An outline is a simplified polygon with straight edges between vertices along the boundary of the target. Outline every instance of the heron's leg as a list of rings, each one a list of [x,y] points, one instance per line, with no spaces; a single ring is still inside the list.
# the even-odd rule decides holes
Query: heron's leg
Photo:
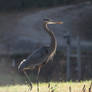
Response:
[[[30,87],[30,92],[32,89],[32,82],[30,80],[28,75],[26,71],[24,69],[24,74],[26,77],[28,81],[27,81]]]
[[[38,67],[38,71],[37,78],[37,92],[39,92],[39,78],[40,68],[42,67]]]

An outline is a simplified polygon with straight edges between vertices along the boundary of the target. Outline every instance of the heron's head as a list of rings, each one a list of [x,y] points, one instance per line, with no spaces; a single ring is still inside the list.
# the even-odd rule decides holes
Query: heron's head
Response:
[[[45,24],[63,24],[63,22],[59,21],[55,21],[51,19],[45,19],[43,20]]]

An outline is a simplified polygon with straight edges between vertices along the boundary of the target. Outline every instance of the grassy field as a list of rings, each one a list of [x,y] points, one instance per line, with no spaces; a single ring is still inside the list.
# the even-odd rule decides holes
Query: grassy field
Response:
[[[82,92],[82,89],[85,83],[86,88],[86,92],[88,92],[88,88],[90,87],[91,81],[85,81],[83,82],[61,82],[63,83],[59,82],[54,82],[44,83],[40,83],[40,92],[52,92],[50,91],[55,92],[69,92],[69,88],[71,85],[71,92]],[[0,92],[30,92],[29,89],[30,88],[26,85],[10,85],[8,86],[0,86]],[[33,83],[33,88],[31,92],[37,92],[37,89],[36,91],[37,87],[35,83]],[[50,88],[48,88],[48,84],[50,83]],[[55,91],[52,91],[53,90]]]

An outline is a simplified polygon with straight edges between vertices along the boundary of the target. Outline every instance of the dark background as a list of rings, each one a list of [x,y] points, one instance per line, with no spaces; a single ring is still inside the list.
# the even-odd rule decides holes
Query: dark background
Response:
[[[47,35],[45,38],[45,33],[39,30],[43,30],[42,27],[41,22],[42,24],[42,19],[46,17],[53,18],[55,19],[64,21],[64,25],[60,26],[51,27],[51,29],[56,30],[55,33],[56,36],[59,44],[57,50],[57,51],[53,60],[53,62],[50,61],[47,65],[42,68],[40,76],[40,80],[43,81],[65,81],[66,79],[66,47],[63,47],[63,42],[61,41],[61,37],[63,40],[64,33],[69,31],[72,35],[73,37],[73,41],[78,35],[80,38],[80,40],[82,40],[86,41],[85,45],[89,44],[86,42],[92,42],[92,12],[91,14],[92,8],[92,4],[91,0],[42,0],[0,0],[0,69],[1,77],[0,81],[0,85],[11,84],[15,82],[20,83],[23,75],[18,72],[18,66],[21,60],[25,58],[36,49],[44,45],[49,44]],[[88,47],[82,47],[81,45],[81,55],[86,55],[83,57],[81,57],[81,63],[82,73],[81,80],[88,80],[92,79],[92,45]],[[74,81],[78,80],[77,75],[76,62],[76,58],[72,58],[71,61],[71,69],[72,73],[71,76],[71,80],[75,80]],[[30,71],[28,71],[29,75],[31,72],[32,76],[30,75],[30,79],[31,77],[33,81],[35,81],[37,72],[37,69],[33,71],[34,72]],[[7,76],[8,74],[9,78],[4,78],[8,80],[7,81],[3,81],[3,76]],[[57,9],[54,11],[55,7]],[[75,53],[74,50],[73,53]],[[16,78],[13,77],[16,76]],[[60,7],[62,8],[57,8]],[[51,9],[50,11],[48,10]],[[35,16],[37,17],[32,17]],[[41,16],[40,18],[38,17]],[[34,24],[31,23],[33,22]]]

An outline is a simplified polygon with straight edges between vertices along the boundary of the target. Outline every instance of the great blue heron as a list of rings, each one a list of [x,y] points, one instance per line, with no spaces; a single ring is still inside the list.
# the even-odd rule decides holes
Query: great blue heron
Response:
[[[36,50],[30,55],[29,55],[27,59],[25,59],[22,61],[21,62],[18,67],[18,70],[22,72],[24,72],[25,75],[27,79],[28,80],[32,90],[32,84],[26,72],[26,70],[32,70],[36,68],[37,67],[38,68],[37,83],[37,91],[39,92],[39,85],[38,80],[41,67],[45,64],[47,64],[50,59],[52,59],[56,51],[57,43],[55,36],[53,32],[49,30],[48,25],[49,24],[61,24],[64,22],[56,22],[49,19],[44,19],[43,25],[46,32],[47,32],[51,39],[50,38],[51,41],[50,46],[46,47],[47,46],[44,46]]]

